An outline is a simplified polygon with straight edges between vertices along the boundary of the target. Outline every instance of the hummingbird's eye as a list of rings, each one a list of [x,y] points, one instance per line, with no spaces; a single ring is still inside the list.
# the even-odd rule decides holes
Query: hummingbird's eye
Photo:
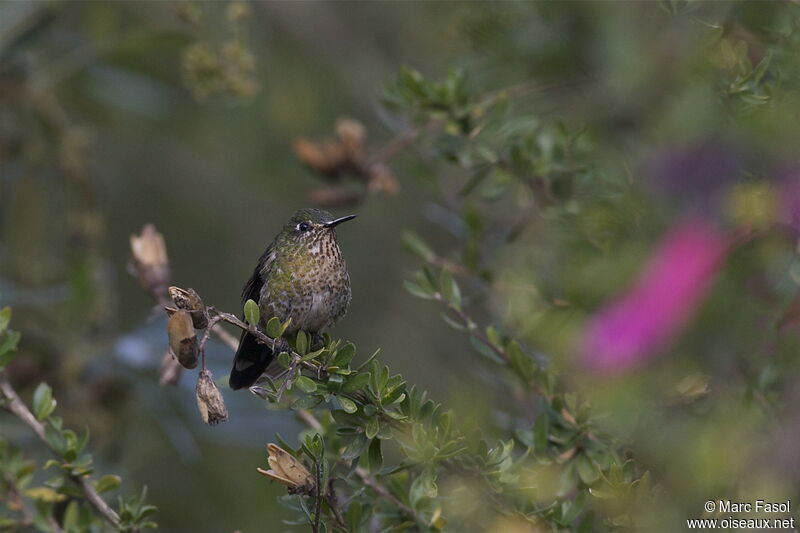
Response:
[[[302,232],[308,231],[310,228],[310,224],[306,222],[302,222],[297,225],[297,229]]]

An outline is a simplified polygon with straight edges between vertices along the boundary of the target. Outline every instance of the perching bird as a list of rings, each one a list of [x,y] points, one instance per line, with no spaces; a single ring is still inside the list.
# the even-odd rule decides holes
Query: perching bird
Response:
[[[251,299],[258,303],[262,325],[273,316],[284,322],[290,318],[291,322],[284,336],[301,330],[315,336],[344,316],[351,300],[350,279],[337,240],[335,226],[352,219],[357,215],[351,215],[335,219],[327,212],[319,209],[299,209],[290,219],[261,256],[255,269],[242,291],[242,304]],[[251,334],[243,331],[229,379],[230,386],[233,390],[253,386],[275,356],[271,346],[259,343]]]

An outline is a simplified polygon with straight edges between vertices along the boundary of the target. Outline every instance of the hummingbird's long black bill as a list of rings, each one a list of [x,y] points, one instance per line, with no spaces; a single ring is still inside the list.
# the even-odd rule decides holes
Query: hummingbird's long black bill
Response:
[[[334,220],[324,224],[325,227],[330,228],[334,227],[344,222],[354,219],[357,215],[353,214],[352,215],[348,215]]]

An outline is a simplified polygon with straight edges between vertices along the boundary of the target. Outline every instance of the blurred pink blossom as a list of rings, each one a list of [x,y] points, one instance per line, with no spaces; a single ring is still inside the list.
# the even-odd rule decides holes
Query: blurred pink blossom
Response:
[[[795,172],[791,177],[783,182],[779,187],[780,199],[778,220],[790,226],[796,232],[800,232],[800,173]]]
[[[693,218],[680,223],[667,233],[657,247],[637,281],[625,293],[590,319],[580,343],[580,356],[585,365],[594,370],[611,373],[622,371],[656,355],[658,351],[672,341],[697,307],[701,304],[724,260],[729,248],[730,238],[715,229],[710,222],[699,218]]]

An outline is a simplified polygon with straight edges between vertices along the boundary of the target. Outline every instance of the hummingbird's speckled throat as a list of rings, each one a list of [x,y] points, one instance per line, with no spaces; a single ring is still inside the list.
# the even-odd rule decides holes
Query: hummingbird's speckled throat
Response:
[[[300,330],[317,335],[344,316],[351,300],[350,282],[345,262],[338,245],[335,226],[356,217],[352,215],[335,219],[325,211],[314,209],[299,209],[291,218],[262,255],[250,279],[243,288],[242,302],[252,299],[258,303],[263,323],[274,315],[283,322],[291,318],[291,323],[286,333],[294,333]],[[247,387],[255,383],[274,357],[271,348],[256,341],[254,337],[243,331],[229,380],[232,390]]]

